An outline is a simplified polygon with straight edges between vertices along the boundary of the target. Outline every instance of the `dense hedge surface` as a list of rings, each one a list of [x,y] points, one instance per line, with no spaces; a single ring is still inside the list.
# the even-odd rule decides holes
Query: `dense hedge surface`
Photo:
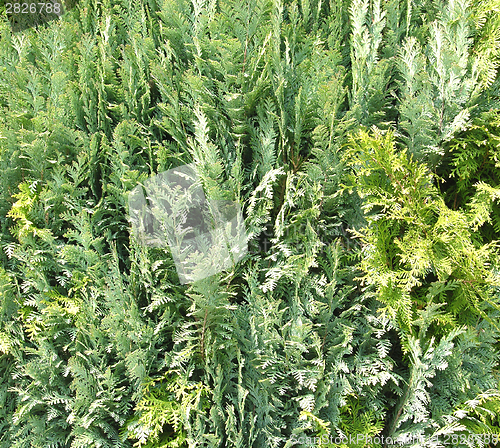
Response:
[[[0,24],[0,448],[235,447],[382,447],[399,437],[414,447],[492,446],[500,432],[499,362],[500,358],[500,82],[496,72],[500,61],[500,5],[498,1],[306,0],[115,0],[82,0],[58,19],[14,33],[3,14]],[[207,199],[237,201],[244,215],[249,253],[230,269],[190,284],[180,284],[170,247],[142,246],[132,233],[128,202],[130,191],[156,174],[194,161]]]

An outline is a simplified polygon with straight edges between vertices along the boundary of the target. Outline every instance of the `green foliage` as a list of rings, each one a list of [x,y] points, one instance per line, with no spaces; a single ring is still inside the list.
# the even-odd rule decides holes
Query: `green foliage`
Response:
[[[448,139],[456,132],[467,126],[471,111],[477,96],[487,86],[487,82],[479,79],[477,59],[470,55],[471,40],[470,36],[470,3],[466,1],[449,2],[439,7],[438,18],[428,25],[425,40],[414,36],[408,36],[401,46],[398,65],[402,78],[400,111],[401,115],[399,129],[404,132],[404,141],[410,152],[419,158],[425,157],[431,167],[437,167],[443,154],[440,144]]]
[[[498,4],[494,1],[246,0],[151,0],[138,2],[81,0],[70,12],[42,27],[12,33],[5,18],[0,26],[0,448],[76,447],[291,447],[300,436],[315,443],[328,435],[330,446],[377,446],[371,442],[331,444],[331,436],[421,436],[421,446],[438,446],[435,436],[498,433],[499,204],[498,159]],[[237,201],[244,213],[248,254],[231,268],[183,287],[180,283],[170,248],[144,246],[131,233],[128,202],[130,192],[156,174],[193,161],[208,199]]]
[[[446,156],[438,173],[443,177],[445,172],[449,172],[449,177],[441,188],[445,199],[451,209],[466,209],[468,202],[472,200],[476,192],[474,186],[478,183],[483,183],[495,188],[499,186],[498,170],[500,166],[499,157],[499,137],[500,133],[498,111],[494,110],[481,114],[466,131],[458,133],[446,146]],[[479,230],[485,242],[489,242],[500,239],[500,209],[497,203],[493,203],[489,212],[489,217]]]
[[[143,397],[136,406],[137,416],[127,423],[126,430],[127,437],[138,440],[133,446],[178,447],[186,446],[186,430],[191,433],[191,425],[189,421],[191,412],[198,410],[202,412],[208,407],[207,401],[210,392],[207,387],[200,383],[196,384],[187,384],[184,377],[175,377],[169,378],[169,371],[163,377],[157,380],[152,380],[146,384]]]

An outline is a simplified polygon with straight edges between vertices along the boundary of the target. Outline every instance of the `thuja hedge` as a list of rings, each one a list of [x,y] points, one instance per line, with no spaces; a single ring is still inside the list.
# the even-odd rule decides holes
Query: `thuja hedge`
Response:
[[[20,30],[13,30],[4,14],[0,28],[0,447],[280,447],[303,446],[373,447],[405,442],[407,446],[494,446],[500,431],[499,342],[500,130],[498,92],[500,21],[498,1],[264,0],[196,0],[82,1],[56,19]],[[234,267],[190,284],[181,285],[169,246],[142,245],[133,235],[128,204],[130,191],[161,172],[194,162],[207,199],[238,202],[245,218],[248,252]]]

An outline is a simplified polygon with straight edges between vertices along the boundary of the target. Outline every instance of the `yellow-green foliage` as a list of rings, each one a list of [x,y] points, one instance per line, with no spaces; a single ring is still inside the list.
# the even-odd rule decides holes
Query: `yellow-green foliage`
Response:
[[[497,264],[496,241],[484,245],[476,235],[477,230],[489,219],[493,203],[500,198],[500,191],[483,183],[476,184],[476,194],[471,200],[466,210],[452,210],[446,204],[435,185],[434,177],[425,164],[419,162],[405,150],[397,151],[393,132],[382,133],[375,130],[373,134],[362,131],[351,140],[351,146],[346,152],[345,159],[354,170],[347,188],[356,190],[365,202],[364,209],[368,225],[355,233],[362,241],[362,259],[359,265],[364,272],[363,283],[376,286],[378,299],[386,305],[385,311],[392,317],[397,317],[404,330],[411,333],[416,310],[432,303],[445,303],[446,316],[441,317],[441,324],[454,321],[461,324],[472,324],[479,315],[484,316],[485,303],[498,309],[498,300],[492,293],[499,284],[499,277],[490,267]]]

